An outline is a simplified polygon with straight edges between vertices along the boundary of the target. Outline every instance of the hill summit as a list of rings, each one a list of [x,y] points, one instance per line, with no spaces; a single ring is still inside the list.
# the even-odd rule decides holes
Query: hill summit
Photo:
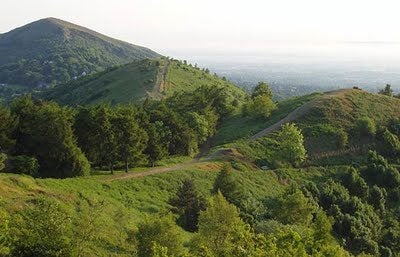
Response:
[[[111,38],[86,28],[55,18],[46,18],[34,22],[0,35],[0,83],[5,84],[13,84],[34,87],[42,87],[61,82],[65,82],[69,80],[83,75],[102,70],[115,65],[127,63],[136,60],[159,57],[159,54],[147,48],[135,45]]]

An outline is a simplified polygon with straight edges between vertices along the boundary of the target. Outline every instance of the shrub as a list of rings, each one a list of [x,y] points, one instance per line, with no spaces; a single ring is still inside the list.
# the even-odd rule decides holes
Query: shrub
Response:
[[[22,155],[20,156],[15,156],[10,158],[11,171],[15,173],[21,174],[25,174],[33,176],[37,176],[38,175],[39,165],[37,159],[33,157],[30,157]]]
[[[32,206],[15,215],[11,225],[12,236],[14,239],[11,246],[11,256],[25,257],[34,256],[45,256],[49,257],[56,256],[63,256],[67,257],[72,255],[72,247],[71,240],[72,236],[71,229],[71,222],[70,218],[60,207],[57,203],[40,198],[41,199],[35,199]]]
[[[144,222],[139,225],[138,230],[135,236],[138,244],[138,255],[144,257],[151,256],[159,251],[154,252],[155,248],[159,249],[160,247],[166,251],[167,251],[169,255],[176,256],[180,256],[183,252],[182,240],[182,236],[178,226],[175,223],[172,215],[167,215],[160,218],[152,218],[148,219]]]
[[[4,169],[5,167],[5,162],[7,158],[7,155],[3,153],[0,153],[0,171]]]
[[[355,125],[355,129],[354,127],[356,134],[357,134],[361,136],[375,136],[376,132],[376,126],[375,122],[371,119],[367,117],[364,117],[357,120],[356,119]]]

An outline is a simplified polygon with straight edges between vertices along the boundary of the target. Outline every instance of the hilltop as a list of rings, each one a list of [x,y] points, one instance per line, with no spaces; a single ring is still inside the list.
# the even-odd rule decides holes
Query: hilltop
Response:
[[[0,35],[0,83],[33,87],[45,87],[61,82],[65,82],[73,78],[103,70],[112,66],[146,58],[154,58],[161,55],[145,47],[135,45],[111,38],[86,28],[61,20],[54,18],[46,18],[31,23]]]
[[[116,67],[61,85],[45,91],[43,95],[45,99],[54,100],[60,104],[69,105],[84,105],[102,102],[119,103],[125,103],[143,100],[148,97],[156,99],[170,96],[177,92],[185,92],[192,91],[202,86],[207,85],[218,87],[223,87],[227,93],[231,93],[235,97],[239,99],[244,99],[245,92],[232,83],[217,76],[209,74],[208,70],[202,70],[198,68],[180,61],[163,58],[156,58],[137,61],[124,65]]]
[[[344,164],[363,161],[369,150],[376,150],[381,151],[386,143],[383,134],[386,128],[390,126],[390,122],[400,118],[400,99],[384,95],[371,93],[357,89],[342,89],[339,90],[288,99],[279,103],[278,108],[267,121],[250,119],[248,117],[234,116],[222,124],[214,139],[214,145],[231,147],[241,149],[244,154],[251,156],[251,160],[263,159],[270,145],[265,145],[265,138],[273,138],[284,123],[295,123],[302,131],[308,156],[308,161],[310,165]],[[366,120],[372,124],[374,133],[370,134],[362,132],[359,124]],[[253,147],[252,151],[248,151],[249,144]],[[254,154],[253,150],[254,150],[260,154]]]

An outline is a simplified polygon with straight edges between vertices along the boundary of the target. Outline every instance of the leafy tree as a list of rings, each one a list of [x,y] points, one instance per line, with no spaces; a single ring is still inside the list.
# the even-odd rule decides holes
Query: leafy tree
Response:
[[[12,136],[12,134],[17,124],[17,122],[15,118],[8,109],[1,106],[0,107],[0,121],[1,119],[0,126],[0,152],[4,151],[4,152],[9,150],[14,146],[15,142],[15,141]]]
[[[385,147],[384,152],[385,152],[387,156],[391,156],[395,157],[399,155],[400,153],[400,141],[397,135],[394,134],[389,131],[390,130],[385,129],[385,130],[383,133],[383,141],[385,145]]]
[[[361,173],[365,177],[367,181],[373,185],[377,185],[385,188],[394,189],[400,186],[400,174],[398,170],[394,167],[389,165],[387,161],[381,156],[374,151],[370,151],[368,155],[368,165],[363,169]]]
[[[183,227],[187,230],[192,232],[197,230],[198,220],[199,215],[200,211],[204,210],[206,206],[205,200],[199,195],[194,184],[193,180],[189,179],[184,179],[181,186],[178,190],[174,198],[170,199],[170,203],[174,208],[175,212],[177,212],[180,216],[179,220],[181,221]]]
[[[144,160],[144,151],[147,145],[148,137],[146,131],[139,127],[138,122],[135,117],[135,111],[131,105],[126,107],[120,107],[115,111],[115,115],[111,121],[117,147],[117,158],[125,163],[125,171],[128,172],[130,163],[136,163],[140,160]]]
[[[272,98],[272,92],[268,84],[264,82],[259,82],[255,88],[254,89],[252,94],[252,98],[254,98],[258,96],[263,95],[269,98]]]
[[[62,178],[83,175],[87,174],[90,170],[89,162],[78,147],[75,140],[72,127],[73,123],[73,115],[71,110],[66,107],[61,107],[52,102],[33,101],[30,97],[23,97],[16,100],[12,103],[12,112],[19,118],[19,125],[16,131],[16,151],[18,155],[34,156],[38,161],[40,166],[39,175],[45,177],[55,177]]]
[[[168,149],[170,142],[171,132],[168,127],[164,125],[163,121],[155,121],[154,123],[150,123],[147,127],[147,131],[149,139],[147,146],[145,150],[145,154],[147,154],[150,162],[153,167],[155,166],[155,162],[162,159],[168,155]]]
[[[266,95],[258,95],[253,98],[248,100],[248,101],[244,106],[244,114],[250,116],[254,118],[264,118],[262,119],[268,118],[271,114],[276,108],[276,104],[271,100],[271,98]]]
[[[358,135],[363,136],[375,136],[376,132],[376,125],[374,121],[368,117],[364,117],[356,120],[355,125],[355,130]]]
[[[182,244],[182,236],[177,225],[174,223],[172,215],[166,215],[160,218],[148,219],[140,224],[139,225],[138,230],[136,234],[136,239],[138,243],[138,255],[144,257],[151,256],[156,253],[152,251],[156,250],[153,245],[157,244],[158,248],[162,247],[164,251],[167,250],[168,254],[174,256],[181,256],[184,252]]]
[[[276,155],[276,159],[289,163],[293,165],[297,165],[305,161],[307,156],[305,147],[304,146],[304,138],[300,129],[294,124],[291,123],[287,123],[283,125],[281,129],[276,136],[276,140],[278,144],[275,155]]]
[[[374,208],[383,212],[385,211],[386,200],[387,194],[386,190],[383,188],[381,188],[376,185],[374,185],[371,189],[370,191],[369,200],[370,203]]]
[[[36,199],[34,205],[22,211],[15,219],[15,223],[10,224],[13,238],[14,238],[11,248],[11,256],[27,257],[34,256],[47,256],[51,257],[56,256],[71,256],[72,254],[71,240],[72,236],[71,231],[71,222],[70,218],[61,208],[58,204],[44,199]]]
[[[238,211],[235,206],[232,205],[227,202],[220,192],[212,197],[206,210],[200,213],[199,222],[199,231],[192,241],[193,249],[196,254],[202,256],[219,256],[223,257],[234,256],[262,256],[266,254],[265,243],[265,238],[260,235],[255,235],[245,223],[240,219]]]
[[[357,170],[353,168],[349,168],[344,175],[342,179],[343,183],[344,186],[349,190],[350,194],[360,197],[362,199],[367,199],[369,192],[369,188],[367,184],[363,178],[362,178]]]
[[[391,85],[387,84],[386,84],[384,88],[379,91],[379,94],[390,96],[393,96],[393,91],[391,87]]]
[[[213,190],[212,190],[214,194],[218,193],[219,192],[225,197],[227,201],[237,206],[241,206],[240,205],[241,200],[243,200],[243,196],[240,184],[237,181],[234,177],[233,173],[232,168],[229,164],[225,164],[222,168],[217,177],[214,183]]]
[[[276,216],[282,223],[287,224],[302,224],[306,225],[311,223],[313,215],[316,211],[316,207],[310,198],[307,198],[296,186],[292,185],[284,194],[279,200],[278,207],[275,211],[276,211]]]

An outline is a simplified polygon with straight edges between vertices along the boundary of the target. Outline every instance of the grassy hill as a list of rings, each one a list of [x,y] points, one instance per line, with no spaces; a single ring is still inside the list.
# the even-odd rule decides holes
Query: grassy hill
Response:
[[[382,128],[386,127],[390,119],[399,118],[400,99],[383,95],[369,93],[361,90],[351,89],[334,91],[294,98],[278,103],[278,108],[268,120],[256,120],[238,116],[233,117],[222,124],[213,141],[214,145],[224,145],[228,147],[237,147],[253,157],[262,158],[268,147],[257,144],[252,145],[257,153],[248,150],[249,144],[257,139],[261,142],[263,137],[273,137],[275,132],[286,122],[294,123],[303,131],[310,164],[315,165],[340,164],[363,161],[369,150],[380,150],[382,139],[379,134]],[[360,136],[355,125],[359,119],[370,118],[378,130],[378,136]]]
[[[0,40],[0,83],[15,84],[23,85],[33,87],[50,85],[59,82],[64,82],[74,77],[80,76],[84,73],[88,74],[93,72],[100,71],[112,66],[129,62],[135,60],[158,57],[160,55],[147,48],[131,44],[111,38],[91,30],[68,22],[53,18],[47,18],[26,25],[1,35]]]
[[[203,85],[209,85],[223,87],[230,93],[238,98],[243,98],[246,93],[231,83],[197,68],[187,65],[182,62],[174,60],[169,60],[165,58],[157,58],[133,62],[132,63],[109,69],[106,71],[95,74],[52,88],[44,93],[44,98],[54,100],[62,104],[73,105],[81,104],[79,105],[91,104],[101,102],[124,103],[143,100],[148,97],[159,98],[169,96],[176,92],[182,92],[191,91]]]

